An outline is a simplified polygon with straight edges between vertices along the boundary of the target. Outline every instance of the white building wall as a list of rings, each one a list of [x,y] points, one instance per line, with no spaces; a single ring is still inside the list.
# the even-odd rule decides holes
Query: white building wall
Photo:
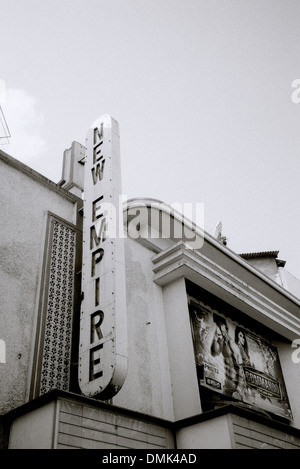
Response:
[[[281,281],[282,286],[291,293],[299,299],[300,299],[300,280],[294,276],[284,268],[280,268],[282,269],[279,269],[279,273]]]
[[[286,388],[293,416],[293,421],[292,419],[291,425],[297,428],[300,428],[300,409],[299,405],[300,387],[300,363],[295,363],[293,360],[293,353],[296,349],[291,347],[291,343],[281,342],[276,342],[275,344],[277,347],[282,370]]]
[[[164,287],[164,303],[166,323],[172,385],[174,408],[174,414],[175,420],[183,419],[201,413],[201,407],[195,361],[191,330],[190,317],[188,308],[185,280],[182,276]]]
[[[169,360],[162,288],[152,281],[152,257],[155,253],[132,239],[128,238],[125,241],[127,310],[128,324],[128,367],[125,382],[118,394],[112,400],[113,404],[150,415],[173,421],[174,417]]]
[[[63,190],[57,188],[55,184],[12,158],[0,155],[0,176],[1,198],[0,224],[1,228],[0,245],[0,338],[5,344],[5,363],[0,362],[0,414],[5,412],[24,403],[28,397],[31,374],[30,364],[32,357],[39,298],[39,287],[42,280],[42,273],[48,212],[52,212],[71,223],[76,221],[76,208],[75,197],[70,196]]]

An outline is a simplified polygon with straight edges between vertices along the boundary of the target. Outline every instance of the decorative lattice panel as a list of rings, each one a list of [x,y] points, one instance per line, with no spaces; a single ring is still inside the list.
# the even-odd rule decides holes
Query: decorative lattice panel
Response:
[[[40,394],[44,394],[54,389],[68,390],[69,386],[71,354],[72,320],[73,310],[74,276],[75,262],[75,231],[54,219],[49,274],[49,283],[48,296],[46,306],[46,313],[44,335],[44,346],[42,360],[40,390]]]

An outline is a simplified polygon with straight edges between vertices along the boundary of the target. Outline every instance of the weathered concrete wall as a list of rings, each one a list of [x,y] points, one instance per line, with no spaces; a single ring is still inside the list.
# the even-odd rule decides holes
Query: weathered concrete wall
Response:
[[[41,406],[32,409],[14,418],[11,424],[10,436],[8,449],[151,449],[174,449],[174,436],[172,430],[168,428],[168,421],[162,424],[162,420],[152,420],[139,414],[123,413],[109,407],[93,406],[92,402],[62,397],[51,401]]]
[[[53,449],[54,447],[57,412],[57,402],[53,401],[45,405],[34,410],[28,414],[23,415],[15,419],[11,425],[8,449]]]
[[[76,222],[76,199],[68,196],[65,190],[57,189],[54,183],[39,175],[15,160],[0,153],[0,179],[1,195],[0,228],[0,339],[4,341],[6,354],[5,363],[0,363],[0,414],[26,402],[31,372],[31,365],[40,290],[39,292],[42,272],[48,211],[52,212],[71,223]]]
[[[166,329],[163,302],[162,288],[152,281],[152,260],[153,252],[130,238],[125,239],[127,305],[128,327],[128,368],[125,382],[121,390],[113,399],[113,404],[140,412],[172,421],[174,417]]]
[[[164,303],[167,327],[168,346],[170,361],[170,365],[173,394],[174,416],[175,420],[183,419],[201,413],[201,407],[195,361],[193,344],[191,330],[190,318],[188,306],[185,279],[182,277],[164,286]]]
[[[66,400],[60,400],[59,420],[56,449],[72,449],[76,448],[85,449],[145,449],[149,448],[156,449],[174,448],[174,439],[171,431],[164,427],[142,420],[113,412],[107,412],[102,409]]]
[[[299,299],[300,297],[300,280],[294,276],[284,268],[280,268],[279,271],[282,286],[294,295]]]
[[[177,449],[232,449],[232,443],[230,433],[228,417],[226,414],[217,418],[205,421],[179,430],[176,435],[177,439]]]
[[[227,414],[185,427],[177,431],[177,448],[180,449],[300,449],[300,436],[295,434],[286,427],[286,431],[282,428],[273,425],[271,419],[267,424],[252,419],[249,414],[249,418],[233,413],[227,413]]]
[[[275,341],[273,342],[277,347],[281,366],[290,405],[292,410],[293,418],[291,425],[297,428],[300,428],[300,410],[299,406],[300,384],[300,363],[295,363],[293,360],[293,352],[296,352],[299,358],[299,353],[296,348],[291,347],[290,343]],[[299,345],[297,348],[299,349]]]
[[[229,427],[232,433],[233,448],[236,449],[300,449],[300,438],[298,437],[270,426],[233,414],[228,414],[229,423]]]

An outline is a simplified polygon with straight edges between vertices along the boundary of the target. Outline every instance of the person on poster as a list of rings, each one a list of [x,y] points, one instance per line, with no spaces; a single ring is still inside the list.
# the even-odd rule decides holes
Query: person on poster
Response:
[[[244,365],[253,366],[250,360],[248,345],[245,333],[243,329],[238,326],[237,326],[235,330],[235,343],[236,343],[240,353],[241,359],[241,364]]]
[[[224,394],[228,395],[235,398],[241,399],[242,397],[240,393],[239,385],[241,377],[240,375],[239,354],[233,339],[229,335],[229,329],[226,319],[216,314],[213,315],[213,320],[216,325],[216,327],[211,345],[211,355],[214,357],[222,354],[224,363],[225,379],[223,389]]]
[[[253,389],[247,385],[244,369],[244,366],[254,367],[254,364],[251,362],[250,357],[248,345],[245,332],[240,326],[236,326],[235,333],[235,342],[238,348],[239,352],[240,378],[240,388],[242,389],[243,399],[247,401],[255,396],[254,388]]]
[[[197,364],[202,365],[206,358],[207,348],[205,343],[208,335],[207,326],[208,313],[202,310],[194,309],[193,312],[193,316],[194,328],[195,338],[196,358]]]
[[[265,365],[264,366],[264,372],[276,379],[277,379],[275,369],[276,359],[276,355],[268,345],[262,342],[261,345],[261,349],[264,360]]]

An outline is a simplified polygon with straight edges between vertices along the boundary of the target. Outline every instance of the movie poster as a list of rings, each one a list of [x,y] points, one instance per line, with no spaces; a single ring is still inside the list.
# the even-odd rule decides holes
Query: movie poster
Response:
[[[291,420],[292,416],[282,375],[277,349],[266,340],[258,335],[234,322],[209,306],[199,302],[190,301],[189,305],[191,317],[195,356],[199,379],[199,384],[222,394],[281,416]]]

